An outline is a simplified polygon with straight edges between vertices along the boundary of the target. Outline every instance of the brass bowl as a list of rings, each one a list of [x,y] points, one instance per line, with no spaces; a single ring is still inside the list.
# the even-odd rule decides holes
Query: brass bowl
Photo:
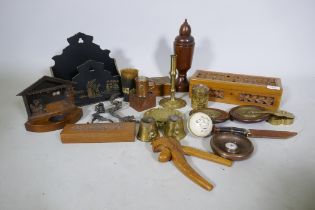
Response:
[[[254,123],[268,120],[269,119],[271,115],[270,114],[265,112],[266,111],[265,108],[259,106],[249,105],[240,105],[242,106],[238,106],[231,109],[229,113],[232,120],[234,120],[245,123]]]
[[[179,111],[174,109],[164,108],[154,108],[149,110],[144,113],[144,117],[153,117],[155,120],[157,124],[159,129],[164,129],[168,118],[173,115],[177,115],[183,118],[183,114]]]
[[[224,132],[226,133],[221,133],[213,135],[210,142],[210,145],[214,153],[218,154],[218,155],[227,159],[234,160],[243,160],[249,157],[252,153],[254,149],[253,145],[249,139],[244,136],[232,133]]]

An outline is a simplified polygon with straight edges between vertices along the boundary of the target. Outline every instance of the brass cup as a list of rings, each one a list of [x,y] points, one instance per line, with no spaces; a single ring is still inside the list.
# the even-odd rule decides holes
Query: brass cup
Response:
[[[138,76],[140,77],[135,78],[136,86],[136,95],[139,97],[143,98],[147,97],[149,90],[149,82],[148,78],[143,76]]]
[[[141,141],[148,142],[152,141],[153,140],[158,137],[159,137],[159,133],[157,125],[155,119],[151,117],[145,117],[140,120],[139,130],[137,135],[137,139]]]
[[[134,91],[136,87],[136,85],[135,78],[138,77],[138,71],[137,69],[127,68],[125,69],[123,69],[119,72],[121,72],[121,77],[122,89],[124,96],[124,101],[129,102],[129,96],[130,92]]]
[[[166,124],[164,131],[164,135],[168,137],[172,137],[179,141],[183,139],[186,135],[185,129],[183,120],[184,121],[182,117],[177,115],[173,115],[169,116],[167,121]]]
[[[192,92],[191,103],[192,108],[195,109],[207,108],[208,107],[209,89],[207,86],[200,84],[196,85],[195,84],[192,88]]]

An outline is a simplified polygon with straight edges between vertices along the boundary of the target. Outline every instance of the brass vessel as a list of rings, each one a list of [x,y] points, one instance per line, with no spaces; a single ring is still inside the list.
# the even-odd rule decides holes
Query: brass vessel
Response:
[[[183,114],[179,111],[174,109],[164,108],[152,108],[144,113],[144,117],[153,117],[155,120],[157,124],[159,129],[164,130],[164,129],[166,125],[167,119],[168,121],[169,116],[174,115],[183,116]]]
[[[137,135],[137,139],[141,141],[148,142],[152,141],[153,140],[158,137],[159,137],[159,133],[157,125],[155,119],[151,117],[145,117],[140,120],[139,130]]]
[[[192,91],[191,104],[192,108],[195,109],[207,108],[208,107],[209,89],[208,87],[202,84],[197,84],[192,87]]]
[[[169,116],[167,121],[166,124],[164,131],[164,135],[167,137],[172,137],[179,141],[183,139],[186,135],[185,129],[183,120],[184,121],[182,117],[177,115],[173,115]]]
[[[142,97],[143,98],[147,97],[147,96],[149,92],[149,82],[148,78],[143,76],[138,76],[140,77],[135,78],[136,86],[136,94],[138,97]]]

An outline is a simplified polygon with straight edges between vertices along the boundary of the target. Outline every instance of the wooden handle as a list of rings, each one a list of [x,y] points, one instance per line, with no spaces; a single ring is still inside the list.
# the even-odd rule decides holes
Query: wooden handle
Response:
[[[231,127],[214,127],[213,129],[213,133],[219,133],[226,132],[233,133],[245,136],[248,136],[249,132],[250,134],[249,130],[243,128]]]
[[[212,153],[207,152],[194,148],[187,146],[182,146],[182,148],[185,154],[188,155],[194,156],[199,158],[215,162],[216,163],[231,167],[230,166],[232,165],[233,161],[223,158]]]

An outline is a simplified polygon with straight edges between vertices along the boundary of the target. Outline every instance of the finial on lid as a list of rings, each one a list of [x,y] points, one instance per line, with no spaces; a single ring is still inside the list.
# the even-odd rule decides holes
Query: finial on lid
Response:
[[[182,24],[180,28],[179,33],[181,36],[190,36],[191,32],[191,28],[187,21],[187,20],[186,18],[183,24]]]

